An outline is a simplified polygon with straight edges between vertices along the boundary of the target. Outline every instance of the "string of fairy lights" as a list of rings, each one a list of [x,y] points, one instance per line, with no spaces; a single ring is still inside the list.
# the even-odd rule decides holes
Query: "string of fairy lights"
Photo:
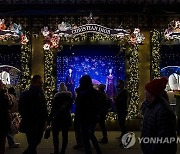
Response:
[[[4,31],[5,34],[3,36],[1,33],[0,38],[1,44],[7,43],[5,44],[8,44],[9,43],[13,45],[21,45],[20,61],[21,65],[21,76],[20,87],[21,91],[23,91],[29,87],[31,78],[30,66],[31,56],[31,46],[29,40],[30,36],[29,32],[22,33],[21,30],[21,38],[19,35],[11,34],[6,35],[6,32],[7,33],[11,31],[9,29],[8,31]]]
[[[130,54],[129,63],[129,79],[127,83],[127,88],[130,94],[130,102],[128,110],[128,114],[127,119],[132,119],[133,117],[137,117],[139,113],[138,105],[139,103],[139,94],[138,90],[139,86],[139,70],[138,63],[139,65],[139,60],[138,45],[136,44],[132,45],[127,49],[129,50],[128,53]]]
[[[123,39],[113,36],[103,34],[93,33],[92,36],[88,36],[88,34],[82,34],[80,37],[79,35],[71,37],[66,37],[62,36],[61,39],[61,41],[65,42],[70,43],[78,42],[87,40],[88,38],[89,40],[89,41],[93,42],[100,41],[108,41],[119,42],[123,42],[125,39]],[[126,37],[127,40],[128,38]]]
[[[160,50],[161,46],[160,41],[160,32],[156,30],[155,29],[152,33],[151,41],[152,47],[152,51],[151,60],[152,58],[151,62],[152,66],[151,70],[152,72],[152,76],[153,80],[155,78],[159,78],[160,76]]]
[[[133,44],[133,45],[129,43],[130,47],[129,48],[130,56],[129,67],[130,77],[128,83],[128,89],[131,94],[130,104],[129,106],[128,113],[129,111],[128,116],[127,118],[130,119],[137,116],[139,112],[138,110],[139,98],[139,91],[138,93],[139,82],[138,63],[139,63],[138,54],[138,46],[137,44]],[[48,102],[48,107],[49,111],[51,108],[51,104],[53,97],[55,89],[55,85],[56,81],[54,77],[53,76],[53,72],[52,68],[53,68],[54,57],[53,50],[50,48],[47,50],[44,49],[45,65],[45,95],[47,96],[46,98]],[[93,36],[89,38],[84,34],[81,36],[79,36],[72,39],[73,38],[69,39],[65,38],[60,40],[71,42],[77,42],[88,39],[93,42],[96,41],[101,40],[105,40],[110,39],[104,35],[96,34],[98,35],[93,34]],[[107,115],[107,119],[112,120],[116,120],[117,118],[117,114],[115,113],[110,113]],[[123,42],[121,38],[118,43]],[[117,40],[112,40],[111,38],[111,41],[119,41]]]
[[[22,71],[21,76],[21,89],[22,91],[28,88],[30,84],[31,76],[30,68],[31,54],[31,46],[28,42],[28,44],[23,44],[21,47],[21,73]]]
[[[44,89],[47,102],[48,110],[49,111],[51,110],[51,106],[52,102],[55,92],[56,87],[55,85],[56,81],[53,75],[53,71],[54,59],[54,53],[53,49],[49,49],[51,50],[44,50],[44,58],[45,62],[44,67],[44,83],[45,83],[44,85],[45,89]]]

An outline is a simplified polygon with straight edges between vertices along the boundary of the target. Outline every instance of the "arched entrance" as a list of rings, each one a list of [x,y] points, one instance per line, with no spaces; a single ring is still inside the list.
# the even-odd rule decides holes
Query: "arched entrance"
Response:
[[[12,74],[11,70],[16,72],[18,68],[21,72],[21,75],[17,75],[20,76],[19,87],[21,90],[25,90],[29,86],[30,82],[30,70],[31,52],[31,48],[29,38],[29,33],[22,30],[22,28],[20,24],[12,23],[11,24],[7,23],[6,22],[4,19],[0,19],[1,20],[0,27],[0,51],[1,49],[0,56],[1,62],[0,62],[3,67],[0,67],[0,68],[3,73],[3,68],[7,75],[7,73],[8,73]],[[12,86],[15,86],[16,84],[15,85],[13,84]],[[12,83],[14,82],[16,81],[12,81]],[[7,85],[9,82],[7,83],[6,81]],[[9,65],[11,66],[6,66]],[[9,71],[11,72],[6,72]]]
[[[90,15],[88,22],[88,24],[80,26],[72,25],[72,26],[68,24],[63,22],[58,25],[58,29],[54,32],[50,32],[47,27],[42,28],[42,33],[44,37],[44,46],[43,46],[45,58],[45,77],[44,75],[45,83],[45,91],[48,99],[49,109],[53,97],[53,93],[56,89],[56,78],[53,73],[54,73],[53,68],[57,68],[55,66],[54,60],[57,55],[56,51],[60,51],[63,47],[63,45],[70,45],[70,46],[74,45],[91,43],[92,44],[109,44],[107,45],[116,44],[122,50],[127,51],[125,52],[126,62],[126,67],[127,87],[131,94],[131,98],[129,107],[129,111],[128,118],[136,117],[139,112],[138,108],[139,100],[138,88],[139,84],[138,59],[138,45],[144,40],[144,36],[140,32],[140,31],[137,27],[132,33],[130,30],[126,30],[122,28],[112,29],[99,25],[92,23],[94,22]]]

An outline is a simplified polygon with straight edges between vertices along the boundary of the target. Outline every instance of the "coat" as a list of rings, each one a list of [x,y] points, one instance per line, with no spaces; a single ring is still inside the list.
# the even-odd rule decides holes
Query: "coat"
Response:
[[[67,127],[71,126],[71,115],[70,111],[72,106],[73,99],[72,101],[72,96],[71,92],[65,91],[64,92],[60,92],[55,95],[52,106],[51,112],[49,118],[49,122],[53,121],[53,125],[60,125],[61,128],[64,127],[68,128]]]
[[[100,110],[99,120],[105,120],[106,118],[106,114],[107,116],[108,111],[111,107],[111,103],[112,103],[111,99],[109,99],[107,94],[104,92],[105,93],[101,92],[100,91],[101,95]]]
[[[7,96],[6,96],[4,91],[2,89],[0,92],[0,123],[1,121],[0,128],[0,136],[5,135],[7,134],[10,129],[11,119],[10,113],[11,103],[10,105],[9,100]]]
[[[47,106],[45,98],[43,91],[35,87],[31,86],[29,90],[25,91],[20,95],[18,107],[19,112],[22,118],[20,126],[20,130],[23,132],[25,132],[29,130],[36,129],[36,128],[43,129],[48,117]]]
[[[86,88],[88,89],[81,90],[79,91],[75,102],[76,104],[76,117],[80,122],[85,124],[85,123],[89,124],[96,123],[99,117],[101,104],[101,100],[102,94],[97,90],[93,88]]]
[[[144,102],[143,104],[142,111],[143,115],[142,130],[141,138],[158,138],[169,139],[170,137],[174,137],[172,138],[176,139],[176,118],[174,113],[170,107],[169,103],[164,99],[161,96],[160,98],[156,98],[154,102],[152,103]],[[142,141],[141,145],[143,153],[144,154],[175,154],[177,149],[177,147],[176,142],[172,142],[171,144],[163,143],[158,142],[157,144],[149,143],[143,143]]]
[[[119,115],[120,114],[126,114],[127,112],[129,101],[130,100],[129,96],[129,92],[125,89],[124,88],[119,90],[117,95],[115,99],[115,103],[116,109]]]

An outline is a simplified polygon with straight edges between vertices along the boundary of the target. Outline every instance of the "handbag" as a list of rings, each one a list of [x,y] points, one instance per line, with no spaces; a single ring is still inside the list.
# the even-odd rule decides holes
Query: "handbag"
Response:
[[[51,128],[52,127],[48,126],[45,131],[44,135],[44,139],[49,139],[51,130]]]
[[[10,129],[9,133],[12,135],[18,134],[19,132],[20,119],[19,118],[17,114],[16,113],[12,113],[11,116],[12,120],[10,125]]]

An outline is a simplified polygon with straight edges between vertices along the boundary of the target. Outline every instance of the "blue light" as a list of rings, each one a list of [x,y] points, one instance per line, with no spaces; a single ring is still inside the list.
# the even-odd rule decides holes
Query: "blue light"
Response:
[[[161,72],[161,76],[165,76],[168,77],[172,74],[175,73],[180,74],[180,51],[179,53],[180,49],[180,45],[174,45],[170,46],[166,45],[162,45],[161,47],[160,54],[160,64]]]
[[[57,56],[57,87],[59,87],[59,83],[61,82],[65,82],[65,79],[68,73],[68,69],[71,68],[73,71],[73,75],[75,79],[75,87],[78,87],[79,83],[79,79],[84,75],[86,74],[90,75],[92,79],[98,80],[101,83],[105,84],[106,82],[106,78],[109,74],[109,69],[112,68],[113,70],[113,74],[116,78],[117,80],[120,79],[125,80],[125,55],[123,52],[119,53],[119,47],[117,46],[102,46],[104,45],[98,46],[84,46],[80,45],[82,46],[74,46],[70,48],[66,47],[65,46],[64,51],[58,53]],[[74,53],[74,55],[73,55],[69,53]]]

